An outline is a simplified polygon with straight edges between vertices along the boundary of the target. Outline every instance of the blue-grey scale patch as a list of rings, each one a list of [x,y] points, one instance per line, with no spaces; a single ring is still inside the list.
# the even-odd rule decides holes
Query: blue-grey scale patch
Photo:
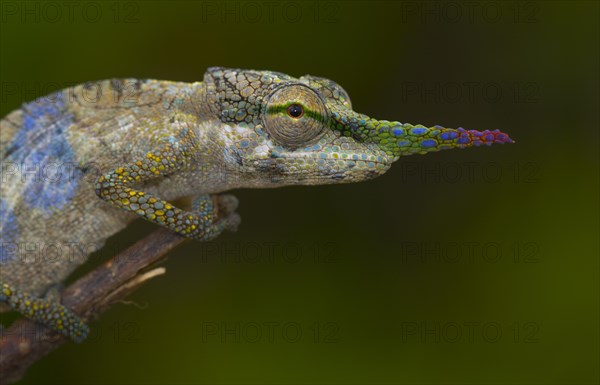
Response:
[[[437,145],[437,141],[433,139],[426,139],[421,142],[421,146],[425,148],[429,148],[434,147]]]
[[[0,265],[14,259],[17,257],[18,227],[17,219],[13,211],[8,206],[4,200],[0,200]]]
[[[423,135],[427,133],[427,128],[423,127],[413,127],[411,130],[411,134],[418,136]]]
[[[402,127],[394,127],[392,130],[393,135],[397,137],[405,134],[404,128]]]
[[[447,132],[444,132],[439,135],[440,139],[445,140],[452,140],[458,137],[458,133],[451,131]]]
[[[60,92],[44,98],[27,104],[23,106],[23,127],[17,134],[10,145],[13,150],[6,160],[17,163],[22,171],[22,178],[25,182],[22,193],[24,202],[28,207],[40,209],[46,213],[51,213],[56,209],[60,209],[72,199],[75,194],[83,173],[77,166],[75,155],[66,138],[66,130],[71,124],[74,116],[66,111],[64,101]]]

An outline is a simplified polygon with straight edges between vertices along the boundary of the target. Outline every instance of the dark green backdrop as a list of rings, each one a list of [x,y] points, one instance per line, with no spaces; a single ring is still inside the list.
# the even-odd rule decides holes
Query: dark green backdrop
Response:
[[[599,382],[598,192],[599,12],[598,2],[337,2],[137,1],[29,2],[3,1],[0,40],[1,112],[3,116],[26,101],[78,82],[115,77],[155,78],[182,81],[200,81],[206,68],[213,65],[274,70],[299,76],[307,73],[332,78],[348,90],[356,110],[381,119],[473,129],[502,129],[515,138],[518,144],[414,156],[400,161],[385,176],[365,184],[237,191],[243,223],[237,234],[227,234],[208,246],[189,242],[171,255],[165,265],[168,273],[137,291],[128,304],[117,305],[92,325],[96,336],[83,345],[67,345],[32,367],[24,383],[584,383]],[[138,222],[109,242],[107,256],[149,233],[153,226]]]

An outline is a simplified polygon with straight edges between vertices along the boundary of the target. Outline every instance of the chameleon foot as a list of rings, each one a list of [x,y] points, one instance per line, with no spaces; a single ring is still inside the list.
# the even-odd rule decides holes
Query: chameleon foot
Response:
[[[13,310],[17,311],[26,317],[46,326],[59,333],[73,340],[74,342],[79,343],[86,339],[89,332],[89,327],[74,313],[55,301],[34,297],[24,292],[17,290],[6,284],[1,284],[0,301],[6,302]]]
[[[229,231],[235,232],[240,224],[241,222],[241,217],[234,211],[238,208],[239,204],[238,200],[235,196],[228,194],[215,196],[218,215],[222,218],[227,222],[225,229]]]
[[[198,218],[204,219],[201,224],[203,235],[202,237],[196,237],[196,239],[203,241],[213,240],[225,230],[236,231],[241,221],[240,216],[234,211],[238,206],[238,199],[231,195],[199,195],[192,203],[192,212],[196,214]]]

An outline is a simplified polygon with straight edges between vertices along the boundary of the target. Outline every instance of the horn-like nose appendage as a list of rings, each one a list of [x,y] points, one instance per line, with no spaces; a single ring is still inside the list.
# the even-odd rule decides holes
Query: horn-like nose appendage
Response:
[[[338,113],[333,113],[334,127],[342,131],[344,135],[354,137],[359,140],[374,143],[387,153],[394,156],[401,156],[415,154],[425,154],[431,152],[455,148],[465,148],[475,146],[510,143],[515,143],[507,134],[497,130],[487,130],[483,131],[467,130],[463,128],[451,129],[437,125],[432,127],[380,120],[376,120],[360,114],[352,116],[345,116]]]
[[[379,145],[391,150],[396,155],[423,154],[436,151],[455,148],[465,148],[475,146],[510,143],[515,143],[508,135],[498,130],[486,130],[482,131],[472,130],[467,130],[461,127],[454,129],[447,128],[437,125],[429,128],[421,125],[400,124],[396,122],[383,123],[379,128],[379,135],[384,137],[380,140]]]

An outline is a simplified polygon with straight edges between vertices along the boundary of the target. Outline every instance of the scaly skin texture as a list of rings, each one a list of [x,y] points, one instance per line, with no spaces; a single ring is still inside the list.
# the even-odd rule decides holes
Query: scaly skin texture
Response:
[[[254,188],[358,182],[382,175],[401,156],[455,148],[513,142],[507,135],[498,131],[471,131],[376,120],[353,111],[347,92],[331,80],[310,76],[295,78],[276,72],[218,68],[209,68],[203,82],[191,83],[130,79],[104,81],[77,86],[24,105],[0,121],[0,157],[2,164],[0,254],[0,299],[24,315],[51,327],[76,341],[84,340],[88,328],[75,314],[44,295],[62,281],[110,236],[120,230],[138,216],[190,238],[201,240],[213,239],[226,229],[235,230],[241,220],[235,212],[237,201],[232,195],[215,195],[233,188]],[[184,196],[197,196],[191,208],[178,208],[171,201]]]

